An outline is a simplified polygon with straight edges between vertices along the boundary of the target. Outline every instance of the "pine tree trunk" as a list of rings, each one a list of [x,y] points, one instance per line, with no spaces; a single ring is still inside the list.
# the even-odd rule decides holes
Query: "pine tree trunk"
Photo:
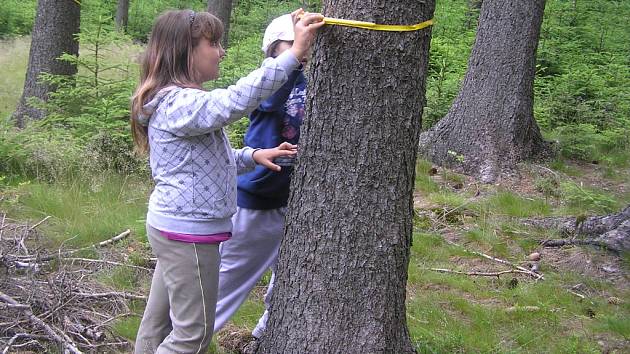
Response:
[[[222,44],[223,48],[228,48],[228,42],[230,23],[231,14],[232,10],[233,2],[232,0],[208,0],[208,12],[214,15],[219,18],[222,22],[224,26],[224,34],[222,40]]]
[[[116,21],[116,26],[117,30],[122,31],[126,31],[128,23],[129,5],[129,0],[118,0],[118,2],[115,23]]]
[[[307,117],[302,129],[299,160],[293,175],[285,235],[280,253],[269,322],[258,353],[414,353],[406,323],[406,285],[412,230],[412,201],[418,140],[425,97],[425,84],[431,28],[405,33],[383,32],[327,26],[319,34],[315,45],[308,88]],[[323,10],[327,16],[391,24],[411,24],[433,18],[434,1],[393,1],[325,0]]]
[[[459,93],[446,116],[421,137],[420,151],[436,164],[461,169],[465,173],[478,176],[485,182],[491,182],[497,179],[502,172],[511,168],[518,162],[546,151],[548,147],[543,140],[533,116],[533,83],[535,72],[535,57],[544,10],[545,0],[522,1],[518,0],[501,1],[497,0],[485,0],[482,5],[476,39],[468,64],[468,69]]]
[[[27,116],[37,120],[43,118],[43,112],[28,105],[27,98],[34,97],[45,100],[50,92],[56,88],[38,81],[38,74],[43,73],[66,75],[74,75],[77,71],[76,65],[68,62],[56,60],[64,53],[78,55],[79,44],[74,35],[80,32],[80,7],[74,0],[39,0],[32,34],[28,65],[23,93],[15,113],[14,118],[18,127],[23,127]]]

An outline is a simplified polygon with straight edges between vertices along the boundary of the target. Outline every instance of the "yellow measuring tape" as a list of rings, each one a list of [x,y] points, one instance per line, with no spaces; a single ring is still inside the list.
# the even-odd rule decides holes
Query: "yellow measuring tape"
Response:
[[[411,25],[395,25],[377,24],[370,22],[358,21],[324,17],[325,24],[332,25],[337,25],[358,28],[381,31],[388,31],[399,32],[416,31],[427,27],[433,25],[434,21],[431,19],[417,24]]]

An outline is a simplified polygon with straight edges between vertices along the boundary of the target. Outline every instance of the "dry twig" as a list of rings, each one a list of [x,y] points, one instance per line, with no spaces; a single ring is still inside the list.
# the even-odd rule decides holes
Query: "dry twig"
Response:
[[[77,253],[83,251],[91,249],[101,248],[112,244],[121,240],[129,236],[131,232],[128,228],[127,230],[116,236],[104,241],[85,247],[73,250],[66,251],[39,257],[29,257],[20,260],[28,262],[37,261],[35,262],[49,261],[58,257],[61,258],[61,257]]]
[[[38,317],[34,315],[29,306],[26,310],[26,308],[20,307],[23,311],[28,317],[31,322],[39,326],[45,330],[53,339],[72,353],[79,354],[77,353],[82,353],[76,346],[76,344],[66,335],[63,332],[59,333],[54,329],[43,321]],[[0,300],[13,305],[21,305],[16,300],[9,296],[1,292],[0,293]]]
[[[29,228],[29,231],[31,231],[38,227],[40,225],[45,222],[52,217],[50,216],[46,216],[46,217]]]
[[[530,270],[518,265],[508,261],[501,259],[485,254],[481,252],[473,251],[467,249],[460,245],[449,240],[445,239],[445,241],[451,245],[456,246],[464,250],[465,252],[474,254],[501,264],[507,265],[533,277],[537,280],[544,280],[544,275],[536,273]]]
[[[123,292],[117,292],[111,291],[113,292],[97,293],[93,293],[73,292],[73,296],[74,295],[85,298],[110,298],[115,297],[127,299],[146,300],[147,298],[146,296],[129,293]]]
[[[450,273],[471,276],[485,276],[498,277],[504,274],[514,274],[516,273],[521,274],[525,274],[530,275],[530,272],[526,272],[521,270],[507,270],[496,272],[485,272],[471,271],[467,272],[448,269],[438,268],[426,268],[429,270],[444,273]]]

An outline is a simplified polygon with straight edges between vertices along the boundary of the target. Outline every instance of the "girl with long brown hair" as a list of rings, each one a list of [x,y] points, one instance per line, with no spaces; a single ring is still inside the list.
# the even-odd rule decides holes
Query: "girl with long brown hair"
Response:
[[[196,13],[190,10],[170,11],[161,15],[154,24],[142,64],[141,80],[132,99],[132,131],[137,150],[148,152],[155,187],[150,197],[147,218],[147,235],[153,251],[158,259],[147,304],[136,340],[135,353],[204,353],[212,339],[217,293],[219,260],[218,243],[230,239],[232,228],[231,217],[236,210],[236,174],[251,171],[257,163],[275,171],[282,169],[272,161],[278,157],[295,155],[297,146],[287,143],[268,149],[232,149],[222,127],[245,116],[283,85],[311,46],[315,33],[324,23],[321,14],[304,14],[301,9],[293,13],[295,38],[292,48],[276,58],[266,58],[261,67],[228,88],[206,91],[202,87],[203,83],[219,76],[219,63],[225,54],[220,44],[223,26],[217,18],[206,12]]]

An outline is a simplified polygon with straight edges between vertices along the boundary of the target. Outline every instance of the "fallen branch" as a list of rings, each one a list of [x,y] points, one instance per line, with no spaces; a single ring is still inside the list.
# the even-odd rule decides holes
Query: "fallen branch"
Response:
[[[96,259],[82,258],[78,258],[74,257],[72,258],[62,258],[59,260],[64,261],[74,262],[76,261],[80,262],[93,263],[110,264],[108,265],[122,266],[137,269],[148,271],[152,271],[152,269],[145,267],[127,264],[122,263],[113,261],[102,260]]]
[[[34,257],[22,258],[19,260],[26,262],[39,262],[48,261],[52,260],[56,258],[61,258],[65,256],[74,254],[83,251],[91,249],[95,249],[104,247],[119,241],[129,236],[131,232],[128,228],[127,230],[116,236],[104,241],[85,247],[74,250],[71,250],[63,252],[59,252],[56,254],[51,254],[43,256],[38,257]]]
[[[77,347],[72,340],[63,333],[59,334],[50,326],[43,321],[38,317],[31,311],[30,307],[27,309],[23,309],[23,311],[28,317],[31,322],[41,327],[57,342],[63,347],[67,348],[69,352],[77,354],[81,354],[82,353]],[[9,296],[1,292],[0,293],[0,300],[13,305],[21,305],[16,300]]]
[[[513,307],[506,308],[505,311],[509,313],[518,312],[518,311],[527,312],[536,312],[540,310],[541,309],[537,306],[511,306]]]
[[[0,303],[0,309],[30,309],[30,306],[21,304],[16,304],[6,303],[2,302],[4,303]]]
[[[45,222],[52,217],[50,216],[46,216],[46,217],[29,228],[29,231],[31,231],[38,227],[40,225]]]
[[[0,241],[2,241],[2,235],[4,227],[4,223],[6,218],[6,214],[4,212],[2,216],[2,221],[0,223]]]
[[[72,294],[80,297],[87,298],[102,298],[117,297],[127,299],[147,300],[146,296],[129,293],[123,292],[115,292],[95,293],[72,292]]]
[[[578,293],[572,290],[568,289],[567,290],[568,292],[578,297],[583,300],[584,298],[585,300],[586,296]]]
[[[124,317],[133,316],[137,316],[136,314],[131,312],[126,312],[128,313],[123,313],[107,319],[101,323],[93,326],[93,327],[95,330],[104,326],[108,324],[109,323]]]
[[[487,276],[498,277],[504,274],[514,274],[514,273],[531,275],[529,273],[521,270],[508,270],[496,272],[485,272],[471,271],[467,272],[448,269],[436,268],[426,268],[429,270],[444,273],[450,273],[471,276]]]
[[[502,264],[507,265],[523,272],[524,273],[536,278],[536,280],[544,280],[544,275],[536,273],[530,270],[518,265],[505,260],[501,259],[479,252],[475,251],[471,251],[458,244],[451,241],[445,238],[444,239],[448,244],[462,248],[465,252],[474,254],[482,257]]]
[[[590,245],[604,248],[608,250],[608,246],[605,243],[594,240],[570,239],[552,239],[550,240],[541,240],[539,245],[546,247],[560,247],[574,245]]]
[[[12,347],[15,348],[25,345],[14,345],[15,341],[19,339],[27,338],[28,339],[40,339],[49,340],[49,338],[45,336],[29,334],[27,333],[18,333],[14,335],[14,336],[10,338],[1,354],[7,354]],[[31,344],[35,343],[40,344],[35,341],[32,341],[24,344]]]

